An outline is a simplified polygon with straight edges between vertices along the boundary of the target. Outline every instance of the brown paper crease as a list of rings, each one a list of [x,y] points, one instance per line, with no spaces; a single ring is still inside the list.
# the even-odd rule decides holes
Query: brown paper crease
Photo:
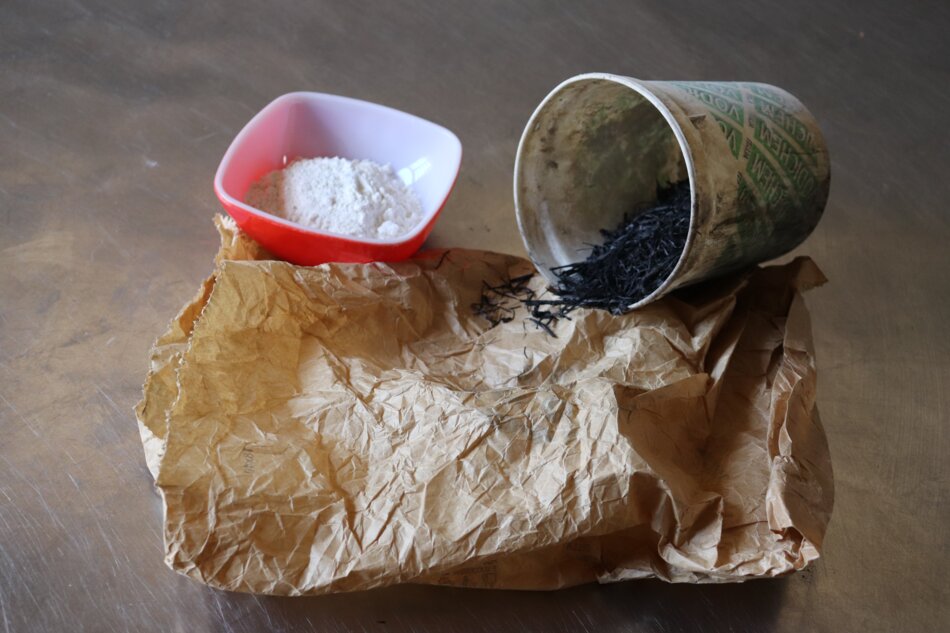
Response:
[[[554,338],[520,318],[492,329],[471,311],[483,284],[532,271],[530,263],[517,257],[465,250],[435,251],[398,264],[330,264],[306,269],[275,261],[225,219],[217,219],[223,242],[215,272],[154,345],[143,401],[136,408],[148,465],[164,500],[166,559],[172,569],[213,586],[238,591],[291,595],[357,590],[403,582],[503,588],[543,589],[654,576],[674,582],[723,582],[786,574],[817,559],[833,503],[832,471],[826,440],[815,406],[815,369],[809,318],[801,293],[825,280],[813,262],[803,258],[678,293],[623,317],[582,310],[557,324]]]

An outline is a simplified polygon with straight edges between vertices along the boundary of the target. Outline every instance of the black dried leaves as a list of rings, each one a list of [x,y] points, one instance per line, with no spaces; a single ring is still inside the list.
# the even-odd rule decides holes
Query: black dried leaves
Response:
[[[554,268],[558,281],[550,290],[558,297],[539,299],[528,286],[531,275],[515,278],[493,287],[484,283],[480,301],[472,306],[475,313],[485,317],[493,326],[513,320],[519,302],[529,311],[529,320],[553,335],[552,325],[560,318],[567,318],[570,312],[580,307],[604,309],[615,315],[626,313],[629,306],[652,293],[672,272],[686,244],[690,221],[690,189],[687,180],[659,191],[656,202],[640,212],[627,215],[619,226],[611,230],[603,230],[604,243],[592,246],[590,254],[584,261]]]
[[[659,287],[672,272],[686,244],[690,220],[690,190],[688,180],[659,192],[656,203],[636,215],[628,215],[616,229],[601,231],[605,242],[593,247],[591,253],[584,261],[554,268],[559,281],[551,290],[560,297],[553,305],[572,308],[583,307],[604,309],[616,315],[626,312],[629,306],[647,296]]]

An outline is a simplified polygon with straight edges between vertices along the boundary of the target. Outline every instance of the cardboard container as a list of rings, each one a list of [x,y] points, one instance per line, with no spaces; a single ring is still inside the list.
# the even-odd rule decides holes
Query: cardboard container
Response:
[[[682,286],[780,256],[801,243],[815,227],[822,214],[829,192],[830,168],[827,148],[815,119],[797,99],[780,88],[760,83],[718,82],[641,81],[620,75],[594,73],[576,76],[560,84],[539,105],[526,126],[517,153],[514,180],[515,207],[520,231],[531,259],[551,284],[557,281],[551,268],[584,260],[592,245],[604,241],[599,231],[616,227],[627,213],[656,199],[657,188],[689,178],[691,189],[691,222],[686,244],[674,270],[655,291],[629,307],[634,309]]]

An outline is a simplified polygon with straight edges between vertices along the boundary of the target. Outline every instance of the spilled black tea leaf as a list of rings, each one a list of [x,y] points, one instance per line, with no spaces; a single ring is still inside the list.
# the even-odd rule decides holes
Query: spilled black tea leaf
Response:
[[[657,201],[646,208],[626,215],[620,225],[610,230],[601,230],[605,242],[591,247],[590,253],[584,261],[554,268],[558,281],[550,290],[556,297],[538,297],[528,284],[532,274],[507,280],[495,286],[484,283],[480,300],[472,306],[474,311],[488,320],[492,327],[513,320],[520,303],[528,310],[528,319],[538,327],[553,335],[552,325],[578,308],[600,308],[616,315],[626,312],[629,306],[652,293],[672,272],[686,244],[690,221],[690,187],[686,180],[658,192]]]
[[[593,247],[590,254],[584,261],[553,268],[559,282],[551,289],[560,298],[543,302],[535,302],[537,306],[546,305],[558,309],[563,314],[579,307],[603,309],[617,315],[627,312],[629,306],[652,293],[672,272],[686,244],[690,221],[690,188],[687,180],[658,192],[657,200],[646,209],[630,214],[613,230],[603,230],[604,242]]]
[[[482,290],[479,301],[471,305],[473,312],[489,321],[491,327],[512,321],[515,316],[517,308],[527,300],[534,298],[535,294],[527,285],[534,274],[529,274],[506,280],[499,284],[492,286],[483,281]]]

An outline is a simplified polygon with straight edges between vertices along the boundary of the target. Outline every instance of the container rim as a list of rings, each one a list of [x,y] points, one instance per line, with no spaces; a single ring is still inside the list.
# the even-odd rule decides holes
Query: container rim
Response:
[[[527,240],[523,221],[522,202],[520,194],[521,171],[526,142],[534,127],[542,111],[554,98],[570,85],[592,80],[600,80],[619,84],[632,90],[644,98],[659,111],[673,132],[678,144],[685,163],[690,187],[690,220],[687,238],[676,264],[671,272],[657,288],[648,295],[628,306],[629,311],[641,307],[666,294],[682,269],[695,241],[697,220],[697,199],[695,166],[690,147],[682,128],[674,115],[663,101],[642,81],[631,77],[609,73],[596,72],[577,75],[564,80],[549,93],[534,110],[525,127],[518,145],[515,161],[513,187],[516,221],[527,251],[536,267],[550,284],[554,284],[557,280],[549,269],[535,261]]]

